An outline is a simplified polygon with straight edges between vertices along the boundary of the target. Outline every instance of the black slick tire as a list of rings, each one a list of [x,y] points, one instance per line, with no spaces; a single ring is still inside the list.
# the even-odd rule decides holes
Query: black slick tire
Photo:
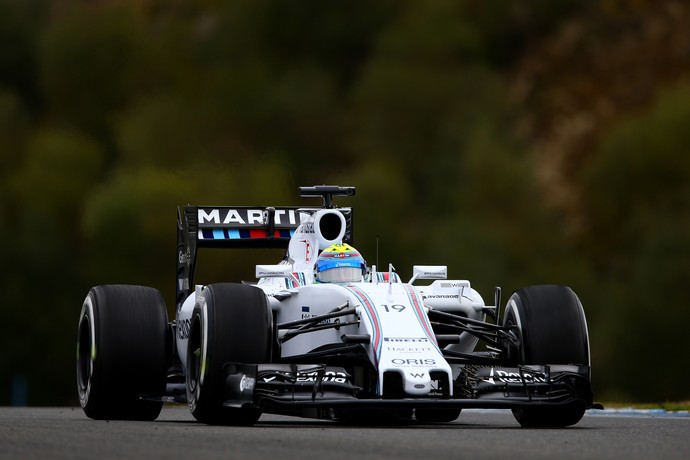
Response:
[[[568,286],[552,285],[539,285],[519,289],[509,298],[504,317],[504,324],[516,326],[520,337],[520,348],[512,350],[512,359],[522,365],[590,365],[590,356],[587,326],[583,308],[576,294]],[[561,406],[545,407],[528,407],[512,410],[514,417],[524,427],[564,427],[578,423],[584,414],[586,407],[584,402]]]
[[[128,285],[106,285],[92,288],[84,301],[79,320],[77,346],[77,385],[80,404],[87,416],[94,419],[127,420],[155,420],[162,409],[162,400],[151,400],[145,398],[161,398],[165,391],[167,366],[170,340],[166,306],[160,292],[154,288]]]
[[[229,283],[207,285],[197,300],[192,315],[187,357],[187,394],[191,413],[199,422],[216,425],[250,425],[256,422],[261,414],[261,410],[252,404],[246,404],[241,407],[225,407],[225,383],[224,363],[258,364],[270,362],[273,339],[273,325],[272,314],[266,295],[259,289],[250,285]]]

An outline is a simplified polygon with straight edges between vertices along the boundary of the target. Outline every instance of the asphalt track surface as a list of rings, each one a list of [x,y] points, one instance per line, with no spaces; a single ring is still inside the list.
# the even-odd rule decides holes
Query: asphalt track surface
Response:
[[[354,460],[385,459],[568,459],[690,459],[690,417],[655,415],[588,415],[576,426],[564,429],[522,429],[507,411],[464,411],[456,422],[449,424],[406,425],[392,427],[370,426],[344,426],[331,422],[298,418],[264,415],[254,427],[230,427],[208,426],[196,422],[184,406],[165,407],[157,422],[96,421],[88,419],[79,408],[0,408],[0,459],[172,459],[181,458],[204,459],[343,459]]]

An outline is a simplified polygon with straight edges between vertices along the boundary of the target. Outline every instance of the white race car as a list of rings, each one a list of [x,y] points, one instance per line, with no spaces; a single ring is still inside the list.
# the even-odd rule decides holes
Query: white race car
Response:
[[[195,419],[208,424],[254,424],[263,412],[343,421],[348,423],[447,422],[455,420],[463,408],[509,408],[523,427],[558,427],[576,424],[588,408],[601,407],[593,402],[588,334],[584,311],[576,294],[564,285],[531,286],[515,291],[500,314],[500,288],[496,288],[494,305],[487,305],[467,280],[446,280],[446,266],[414,266],[412,279],[403,282],[390,264],[384,269],[349,263],[346,277],[326,277],[326,269],[338,267],[340,258],[357,253],[352,246],[352,209],[334,206],[333,196],[354,196],[355,187],[319,186],[300,188],[301,196],[322,197],[323,207],[208,207],[188,206],[178,209],[177,286],[176,319],[169,323],[165,303],[159,290],[143,286],[108,285],[91,288],[84,302],[79,321],[77,351],[78,392],[82,408],[91,419],[156,420],[164,402],[187,402]],[[287,248],[285,258],[279,263],[256,266],[257,283],[193,284],[198,248],[202,247],[217,248],[262,247]],[[332,257],[320,272],[324,256]],[[346,255],[330,248],[345,248]]]

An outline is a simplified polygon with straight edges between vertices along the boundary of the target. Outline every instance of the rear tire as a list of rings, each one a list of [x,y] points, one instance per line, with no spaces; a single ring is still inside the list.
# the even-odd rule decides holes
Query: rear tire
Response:
[[[161,397],[165,393],[169,336],[167,310],[161,293],[155,289],[141,286],[119,285],[107,285],[92,288],[85,299],[80,315],[77,345],[77,384],[80,404],[87,416],[94,419],[129,420],[155,420],[161,412],[162,401],[145,400],[141,397]]]
[[[511,350],[511,358],[519,364],[528,365],[590,365],[590,356],[587,326],[583,308],[576,294],[568,286],[550,285],[538,285],[517,290],[508,301],[504,317],[504,325],[517,325],[521,346]],[[564,406],[544,407],[528,407],[512,410],[514,417],[524,427],[563,427],[578,423],[585,413],[586,404],[582,402]]]
[[[208,285],[197,299],[192,315],[187,358],[187,392],[190,409],[194,417],[201,423],[231,425],[251,425],[259,419],[261,411],[258,407],[248,404],[240,408],[223,406],[225,399],[225,375],[223,367],[225,363],[257,364],[270,362],[273,339],[273,326],[272,313],[266,296],[262,290],[250,285],[225,283]]]

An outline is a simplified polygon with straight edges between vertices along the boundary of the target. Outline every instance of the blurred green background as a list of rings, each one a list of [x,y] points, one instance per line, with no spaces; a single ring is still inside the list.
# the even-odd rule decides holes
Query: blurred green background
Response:
[[[316,205],[319,201],[298,198],[297,186],[321,184],[356,185],[357,196],[337,203],[355,207],[355,244],[372,263],[393,263],[406,280],[413,264],[447,264],[451,278],[469,279],[491,304],[494,286],[502,285],[506,297],[519,286],[544,283],[568,284],[579,294],[588,316],[596,399],[612,401],[687,400],[690,251],[690,6],[683,1],[469,0],[346,0],[126,0],[116,1],[0,0],[0,240],[3,244],[0,283],[0,404],[60,405],[77,403],[74,363],[77,321],[82,301],[91,286],[110,282],[152,285],[164,292],[171,317],[174,311],[176,206],[187,204],[254,205]],[[240,251],[209,256],[202,281],[252,279],[253,262],[276,262],[275,253],[244,254]]]

